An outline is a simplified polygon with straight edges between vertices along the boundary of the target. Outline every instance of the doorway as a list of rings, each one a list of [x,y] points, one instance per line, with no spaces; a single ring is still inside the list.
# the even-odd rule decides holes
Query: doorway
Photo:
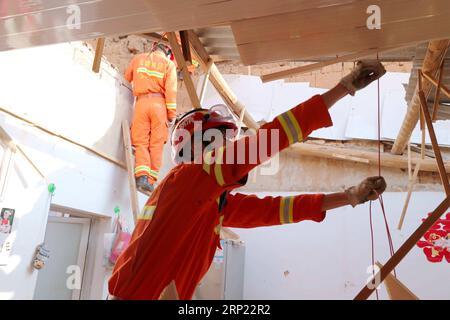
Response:
[[[34,299],[41,300],[79,300],[81,296],[84,273],[91,226],[91,219],[58,214],[51,212],[48,219],[45,237],[45,245],[50,251],[50,257],[46,263],[45,267],[39,270],[34,297]]]

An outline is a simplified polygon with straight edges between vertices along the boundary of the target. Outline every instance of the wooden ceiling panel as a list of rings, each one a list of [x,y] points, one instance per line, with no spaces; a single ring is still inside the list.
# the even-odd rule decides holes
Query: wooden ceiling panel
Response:
[[[327,6],[331,6],[356,1],[354,0],[228,0],[223,1],[211,0],[110,0],[106,1],[96,0],[29,0],[25,1],[9,0],[1,0],[0,5],[0,50],[5,50],[61,42],[80,40],[101,36],[157,31],[173,31],[228,24],[233,21]],[[65,25],[69,15],[68,10],[68,5],[78,5],[80,10],[81,24],[80,29],[70,29]]]
[[[448,0],[365,0],[333,6],[276,15],[233,22],[232,28],[241,57],[243,63],[249,65],[275,61],[314,58],[327,55],[340,55],[352,53],[374,48],[385,48],[398,47],[425,40],[446,38],[450,37],[450,6]],[[378,4],[381,9],[381,30],[369,30],[366,26],[368,5]]]

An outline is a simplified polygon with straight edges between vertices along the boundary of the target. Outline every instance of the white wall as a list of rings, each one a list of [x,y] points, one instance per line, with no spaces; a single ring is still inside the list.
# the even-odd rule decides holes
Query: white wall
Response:
[[[100,219],[100,232],[110,232],[110,219],[114,214],[114,207],[119,206],[131,229],[132,221],[127,173],[124,169],[79,147],[47,134],[0,112],[0,125],[22,148],[47,179],[40,177],[28,162],[18,153],[16,166],[11,174],[6,195],[0,206],[16,208],[16,215],[11,236],[12,250],[7,266],[0,267],[0,299],[32,299],[38,271],[30,267],[35,249],[44,239],[46,222],[51,198],[47,188],[49,182],[55,183],[56,191],[51,201],[52,205],[80,210]],[[123,155],[120,123],[121,119],[131,117],[133,99],[129,89],[121,84],[121,77],[114,74],[108,66],[103,65],[102,74],[93,76],[87,65],[83,66],[73,59],[74,52],[90,61],[93,55],[86,51],[76,51],[67,44],[55,46],[30,49],[16,53],[23,60],[14,62],[9,54],[7,59],[0,55],[0,66],[6,62],[13,63],[7,68],[21,70],[31,60],[35,66],[26,72],[3,74],[2,93],[11,88],[17,95],[14,100],[9,93],[1,96],[11,98],[7,101],[0,98],[0,104],[43,124],[47,124],[58,132],[69,135],[74,140],[95,147],[116,157]],[[107,274],[102,265],[102,234],[96,234],[98,246],[94,262],[93,283],[97,284],[91,291],[91,298],[102,298],[106,293],[103,287]],[[64,87],[75,93],[71,97],[54,91]],[[80,96],[78,89],[92,86],[91,90]],[[20,93],[14,86],[20,85],[20,79],[25,79]],[[46,73],[58,72],[57,78]],[[146,199],[140,195],[141,207]],[[52,70],[54,62],[58,71]],[[35,83],[31,90],[30,83]]]
[[[371,248],[369,222],[369,204],[354,208],[348,207],[328,212],[326,219],[322,223],[308,222],[267,228],[245,229],[234,229],[246,243],[244,299],[353,299],[363,286],[370,275],[366,271],[371,262]],[[429,263],[422,250],[416,246],[397,267],[397,277],[421,299],[450,299],[450,287],[448,281],[450,274],[449,264],[445,260],[441,263]],[[413,193],[403,229],[398,232],[397,227],[406,193],[386,193],[384,197],[385,209],[396,250],[419,225],[422,219],[444,199],[444,194],[437,192],[419,192]],[[378,203],[372,206],[375,240],[375,259],[384,264],[389,257],[389,250],[386,233],[381,211]],[[383,285],[380,291],[380,299],[389,299]],[[289,272],[288,276],[283,275],[285,271]],[[293,193],[285,193],[280,195],[290,195]]]

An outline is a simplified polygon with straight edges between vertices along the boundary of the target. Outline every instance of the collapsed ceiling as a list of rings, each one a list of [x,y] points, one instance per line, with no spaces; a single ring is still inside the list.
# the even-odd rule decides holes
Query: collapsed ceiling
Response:
[[[0,50],[6,50],[67,41],[82,40],[111,35],[196,29],[212,52],[213,56],[234,60],[238,58],[245,64],[255,64],[283,60],[307,60],[312,61],[377,48],[381,51],[390,48],[413,46],[420,41],[450,37],[450,7],[447,0],[251,0],[243,1],[189,0],[185,1],[169,0],[110,0],[106,1],[90,0],[3,0],[0,5]],[[369,16],[367,9],[374,4],[380,7],[381,29],[369,30],[365,24]],[[402,51],[406,58],[411,56],[411,50]],[[220,27],[208,30],[209,27]]]

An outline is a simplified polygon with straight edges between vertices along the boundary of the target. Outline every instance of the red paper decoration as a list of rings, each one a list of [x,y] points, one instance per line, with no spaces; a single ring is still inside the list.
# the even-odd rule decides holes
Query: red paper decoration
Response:
[[[450,213],[447,213],[446,217],[437,221],[425,234],[423,238],[424,240],[417,241],[417,245],[422,248],[428,260],[433,263],[442,262],[444,257],[449,264],[450,262]],[[422,219],[423,222],[426,219]]]

